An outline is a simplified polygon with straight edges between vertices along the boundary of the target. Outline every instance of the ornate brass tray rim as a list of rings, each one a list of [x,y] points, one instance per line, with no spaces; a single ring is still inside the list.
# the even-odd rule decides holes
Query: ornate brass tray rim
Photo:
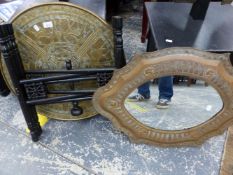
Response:
[[[24,10],[20,12],[14,16],[10,19],[9,23],[13,23],[19,16],[35,8],[40,7],[51,5],[64,5],[77,8],[86,12],[94,16],[99,19],[102,23],[106,25],[106,26],[111,28],[111,26],[102,18],[95,13],[85,8],[75,4],[73,4],[66,2],[51,2],[49,3],[45,3],[35,4],[31,6],[31,7]]]

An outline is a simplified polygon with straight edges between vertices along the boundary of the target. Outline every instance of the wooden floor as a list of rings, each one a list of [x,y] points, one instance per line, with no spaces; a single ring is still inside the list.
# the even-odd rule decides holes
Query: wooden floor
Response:
[[[232,126],[228,129],[227,136],[227,137],[225,145],[223,157],[221,166],[220,175],[233,175],[233,126]]]

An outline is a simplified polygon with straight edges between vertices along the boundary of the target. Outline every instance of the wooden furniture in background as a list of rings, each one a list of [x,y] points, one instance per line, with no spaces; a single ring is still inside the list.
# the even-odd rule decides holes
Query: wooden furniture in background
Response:
[[[190,15],[195,19],[202,19],[202,21],[205,17],[206,12],[208,8],[210,0],[144,0],[143,7],[142,27],[141,38],[141,42],[144,43],[147,38],[148,30],[148,19],[146,10],[145,6],[145,2],[175,2],[179,3],[178,2],[182,3],[186,2],[193,3],[193,5],[190,11]],[[211,0],[214,1],[221,1],[223,5],[228,3],[228,4],[232,2],[232,0]],[[156,13],[161,13],[159,12],[153,12]]]
[[[228,22],[233,20],[233,8],[230,4],[222,5],[221,2],[211,2],[208,9],[206,14],[204,20],[197,20],[190,16],[190,12],[193,7],[191,3],[181,3],[159,2],[146,2],[146,8],[147,14],[149,21],[149,29],[147,51],[153,51],[171,47],[191,47],[196,48],[207,51],[217,53],[233,53],[233,23]],[[191,79],[188,80],[188,85],[190,85]]]

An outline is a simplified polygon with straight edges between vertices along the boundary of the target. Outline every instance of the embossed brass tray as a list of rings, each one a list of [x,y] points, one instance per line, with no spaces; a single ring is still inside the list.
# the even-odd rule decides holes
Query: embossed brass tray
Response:
[[[102,19],[91,12],[78,6],[67,3],[47,3],[32,7],[22,12],[13,18],[10,22],[13,24],[16,40],[25,70],[53,70],[66,69],[65,61],[71,60],[73,69],[86,68],[95,68],[112,67],[114,66],[113,55],[113,39],[112,28]],[[77,117],[70,115],[70,109],[72,108],[72,104],[68,103],[60,104],[54,104],[37,106],[37,111],[42,114],[52,118],[67,120],[76,120],[90,117],[97,114],[90,101],[80,102],[80,105],[83,109],[83,114]],[[85,87],[96,89],[97,87],[96,83],[91,80],[87,82],[81,82],[73,84],[52,85],[49,87],[53,90],[68,90],[72,88],[81,90],[87,88]],[[1,59],[1,68],[5,79],[11,90],[14,91],[14,89],[3,61]]]
[[[135,56],[126,66],[114,73],[113,77],[107,84],[96,91],[93,98],[93,102],[94,106],[99,113],[111,120],[116,127],[125,133],[134,141],[138,143],[145,143],[163,146],[173,146],[196,145],[201,144],[206,139],[215,135],[222,133],[225,129],[233,124],[233,103],[232,99],[233,95],[233,70],[228,56],[223,54],[217,54],[209,53],[189,48],[170,48],[155,52],[147,53]],[[206,81],[210,85],[218,92],[223,102],[223,106],[221,110],[207,120],[197,125],[188,128],[176,130],[159,129],[158,127],[151,127],[141,122],[131,113],[125,107],[124,103],[129,94],[139,86],[152,79],[170,75],[178,75],[189,76]]]

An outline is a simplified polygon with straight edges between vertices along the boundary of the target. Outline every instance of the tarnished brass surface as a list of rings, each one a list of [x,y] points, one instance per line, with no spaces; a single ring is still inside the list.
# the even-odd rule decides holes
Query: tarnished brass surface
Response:
[[[80,7],[66,3],[49,3],[32,7],[24,11],[12,19],[16,40],[25,70],[61,69],[65,69],[65,60],[71,60],[72,62],[73,69],[84,68],[92,68],[111,67],[114,65],[113,58],[113,39],[112,28],[103,20],[91,12]],[[71,116],[70,111],[72,107],[72,103],[45,105],[37,106],[37,111],[42,114],[52,118],[67,120],[75,120],[90,117],[96,114],[96,113],[90,101],[82,102],[79,105],[84,108],[84,113],[78,117]],[[84,89],[89,87],[93,89],[97,87],[95,81],[90,81],[88,82],[81,82],[74,85],[75,89]],[[65,84],[61,85],[50,85],[49,88],[63,90],[72,88],[73,84]],[[5,66],[0,63],[6,80],[12,90],[14,90]]]
[[[113,125],[128,135],[130,139],[138,143],[144,143],[162,146],[193,146],[201,144],[208,138],[224,132],[227,128],[233,124],[233,75],[232,66],[229,59],[229,55],[209,53],[190,48],[169,48],[158,51],[135,56],[126,66],[115,72],[109,83],[97,90],[94,95],[93,100],[94,107],[98,112],[112,121]],[[171,75],[179,75],[193,77],[197,79],[203,80],[213,87],[219,94],[223,102],[223,108],[208,120],[195,126],[189,128],[178,130],[164,130],[148,126],[136,119],[126,108],[124,104],[125,100],[131,92],[140,85],[155,78]]]

